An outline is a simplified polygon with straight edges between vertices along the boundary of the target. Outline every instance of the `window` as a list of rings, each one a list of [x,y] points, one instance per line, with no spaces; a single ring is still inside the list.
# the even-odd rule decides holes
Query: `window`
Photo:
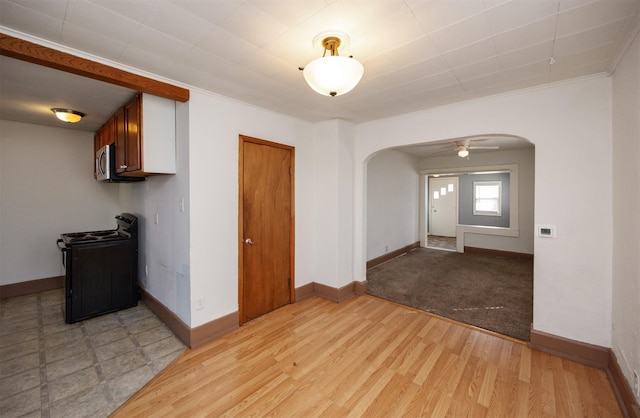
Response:
[[[473,215],[494,216],[501,216],[502,181],[481,181],[473,183],[474,198]]]

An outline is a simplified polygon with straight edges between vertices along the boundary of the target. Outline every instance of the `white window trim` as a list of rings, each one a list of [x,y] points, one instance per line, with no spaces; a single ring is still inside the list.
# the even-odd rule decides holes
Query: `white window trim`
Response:
[[[491,181],[473,181],[473,215],[480,216],[501,216],[502,198],[502,181],[498,180]],[[498,200],[497,211],[484,211],[476,209],[476,187],[481,185],[490,186],[498,185]]]

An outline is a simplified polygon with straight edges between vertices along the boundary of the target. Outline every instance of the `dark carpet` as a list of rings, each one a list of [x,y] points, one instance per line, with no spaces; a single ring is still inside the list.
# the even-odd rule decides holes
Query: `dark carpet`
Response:
[[[424,248],[419,248],[407,254],[373,268],[367,271],[368,294],[418,309],[525,341],[529,340],[530,325],[533,319],[533,261],[527,261],[445,251]]]

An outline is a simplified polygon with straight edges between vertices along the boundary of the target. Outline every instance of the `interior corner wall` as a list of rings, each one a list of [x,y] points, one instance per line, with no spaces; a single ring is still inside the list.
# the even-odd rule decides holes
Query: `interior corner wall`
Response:
[[[366,261],[383,255],[389,251],[393,251],[414,243],[419,240],[418,214],[419,206],[419,176],[417,168],[417,158],[413,156],[393,150],[384,150],[369,158],[367,165],[367,214],[366,218],[367,244]]]
[[[0,124],[0,285],[10,284],[64,275],[62,268],[61,253],[55,243],[62,233],[111,229],[116,227],[114,216],[119,213],[118,189],[116,185],[98,182],[93,178],[94,155],[93,133],[74,129],[50,127],[2,120]]]
[[[557,225],[556,239],[534,238],[534,329],[570,339],[606,347],[611,347],[611,248],[612,242],[611,219],[611,78],[599,76],[555,84],[544,88],[523,90],[367,123],[359,124],[357,133],[354,188],[357,212],[355,221],[356,265],[355,272],[365,277],[365,205],[357,202],[365,200],[365,160],[374,153],[390,147],[472,136],[495,134],[514,135],[531,141],[535,146],[535,223]],[[599,197],[594,200],[594,191],[598,191]]]
[[[355,126],[351,123],[340,119],[328,122],[336,125],[339,139],[337,152],[338,158],[338,192],[337,196],[338,202],[338,243],[337,247],[338,267],[338,273],[334,286],[338,288],[349,285],[353,282],[353,235],[354,231],[353,226],[354,217],[353,194],[354,180],[353,176],[354,166]]]
[[[613,177],[612,181],[613,197],[613,295],[612,318],[612,348],[629,385],[633,388],[633,370],[640,372],[640,257],[640,162],[640,35],[637,35],[613,74]],[[635,397],[640,403],[640,395]]]
[[[354,126],[350,123],[339,120],[329,120],[314,125],[314,144],[313,163],[314,171],[313,198],[317,216],[313,232],[314,242],[313,281],[336,288],[349,284],[353,281],[353,170]]]

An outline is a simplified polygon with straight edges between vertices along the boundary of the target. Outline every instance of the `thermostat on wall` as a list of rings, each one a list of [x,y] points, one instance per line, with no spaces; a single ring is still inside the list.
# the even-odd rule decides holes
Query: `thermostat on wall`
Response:
[[[555,225],[537,225],[536,227],[537,235],[538,237],[549,238],[555,238],[556,236],[556,229]]]

